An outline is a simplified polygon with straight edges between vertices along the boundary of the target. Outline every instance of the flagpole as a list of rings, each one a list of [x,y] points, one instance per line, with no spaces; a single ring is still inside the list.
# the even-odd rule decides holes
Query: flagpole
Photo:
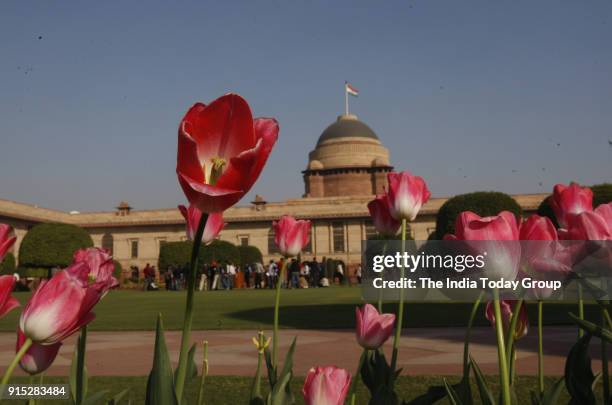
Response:
[[[344,86],[345,94],[345,115],[348,116],[349,114],[348,98],[347,83],[345,80],[345,88]]]

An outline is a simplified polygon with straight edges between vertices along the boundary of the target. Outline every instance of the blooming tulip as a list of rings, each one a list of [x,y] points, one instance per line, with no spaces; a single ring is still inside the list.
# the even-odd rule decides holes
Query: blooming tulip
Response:
[[[0,319],[13,309],[20,305],[18,301],[13,297],[11,295],[16,281],[14,275],[5,275],[0,277]]]
[[[202,211],[207,213],[223,211],[238,202],[251,188],[260,174],[277,139],[279,128],[276,120],[269,118],[261,118],[253,119],[249,104],[237,94],[227,94],[217,99],[207,106],[201,103],[197,103],[189,109],[179,126],[178,137],[177,172],[179,182],[189,202]]]
[[[514,334],[515,341],[525,336],[528,332],[529,326],[529,322],[526,310],[524,303],[520,308]],[[500,303],[502,322],[505,331],[507,331],[510,326],[511,319],[516,301],[510,300],[501,300]],[[486,304],[485,315],[487,319],[494,328],[496,322],[493,302],[490,301]]]
[[[9,225],[4,224],[0,224],[0,263],[8,251],[13,245],[16,241],[16,237],[11,237],[12,229]]]
[[[586,211],[568,218],[567,228],[560,231],[561,238],[568,240],[580,240],[603,241],[612,239],[612,203],[599,205],[594,211]]]
[[[554,186],[553,194],[549,200],[558,222],[561,228],[567,227],[568,223],[568,218],[586,211],[590,211],[593,209],[592,205],[593,195],[592,190],[586,187],[582,188],[576,183],[572,183],[568,186],[558,184]]]
[[[374,306],[370,304],[365,304],[362,308],[356,307],[356,334],[358,342],[363,348],[373,350],[378,349],[392,335],[395,318],[395,314],[380,314]]]
[[[19,365],[24,371],[31,375],[40,374],[50,367],[57,355],[62,343],[59,342],[51,345],[44,345],[37,343],[33,343],[28,349],[20,360]],[[26,337],[19,328],[16,346],[16,353],[22,347],[26,339]]]
[[[395,219],[400,220],[405,219],[412,222],[415,219],[423,204],[427,202],[431,194],[429,191],[425,182],[421,177],[412,175],[408,172],[392,172],[388,174],[388,201],[391,214]]]
[[[334,366],[321,367],[311,368],[306,376],[302,392],[306,405],[343,405],[351,382],[351,375],[347,370],[341,369]]]
[[[31,298],[20,317],[20,328],[26,337],[37,343],[44,345],[49,345],[57,343],[68,337],[93,320],[95,316],[91,311],[102,296],[101,292],[95,288],[89,288],[88,283],[89,266],[84,262],[78,262],[68,268],[57,273],[49,280],[41,284]]]
[[[369,202],[367,206],[373,221],[374,226],[379,233],[384,236],[395,236],[399,230],[401,222],[397,220],[391,215],[388,196],[384,195],[378,196],[373,200]]]
[[[87,271],[87,277],[92,286],[104,294],[110,289],[118,287],[119,283],[113,275],[115,267],[112,257],[105,249],[95,248],[89,248],[76,251],[73,256],[73,263],[77,263],[82,262],[87,264],[87,268],[77,267],[71,267],[69,271],[79,270],[83,271]]]
[[[202,238],[202,243],[207,244],[211,243],[218,235],[225,225],[222,212],[216,212],[208,215]],[[198,228],[202,213],[195,205],[190,205],[188,209],[183,205],[179,205],[178,207],[186,222],[186,233],[189,240],[193,241]]]
[[[282,254],[288,257],[298,255],[301,251],[308,243],[311,226],[311,222],[308,220],[297,220],[293,217],[288,215],[283,215],[279,221],[273,221],[273,227],[275,235],[275,242]]]
[[[521,255],[521,247],[519,241],[519,230],[515,215],[508,211],[502,211],[497,216],[483,217],[469,211],[463,211],[457,218],[455,226],[456,230],[454,235],[448,234],[444,236],[444,240],[456,240],[467,241],[467,245],[477,251],[487,255],[484,267],[488,278],[492,280],[499,279],[514,280],[517,276]]]

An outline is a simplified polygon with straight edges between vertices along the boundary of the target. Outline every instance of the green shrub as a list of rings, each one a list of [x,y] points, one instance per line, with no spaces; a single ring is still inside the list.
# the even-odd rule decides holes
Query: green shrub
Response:
[[[593,206],[594,208],[602,204],[606,204],[612,202],[612,184],[608,183],[603,183],[601,184],[597,184],[590,187],[593,192]],[[536,213],[541,216],[548,217],[558,228],[558,224],[554,214],[554,212],[550,204],[550,198],[552,198],[552,195],[548,195],[540,204]]]
[[[168,242],[163,244],[160,249],[160,253],[158,262],[159,270],[164,273],[169,266],[180,267],[187,266],[190,262],[193,243],[190,241],[183,241],[179,242]],[[218,262],[231,262],[236,264],[240,263],[240,252],[238,248],[230,242],[215,240],[210,245],[201,247],[199,257],[199,264],[210,263],[214,260]]]
[[[79,249],[93,247],[93,241],[85,229],[70,224],[52,223],[37,224],[26,234],[21,244],[19,252],[20,263],[20,267],[31,268],[42,268],[65,267],[71,264],[74,252]]]
[[[50,268],[42,268],[22,267],[18,267],[16,270],[20,277],[29,278],[49,278],[52,276]]]
[[[119,281],[122,275],[123,269],[121,265],[117,260],[113,260],[114,267],[113,276]]]
[[[0,264],[0,274],[4,275],[9,274],[14,274],[16,269],[16,262],[15,258],[13,254],[9,252],[5,256],[3,260]]]
[[[263,263],[263,259],[261,251],[256,247],[251,245],[245,246],[241,245],[237,247],[239,251],[240,257],[240,264],[241,268],[246,268],[244,267],[249,264],[258,263],[256,262]]]
[[[457,216],[464,211],[471,211],[481,216],[491,216],[496,215],[500,212],[506,210],[514,213],[519,220],[522,212],[520,205],[509,195],[499,192],[474,192],[472,193],[458,195],[447,200],[441,207],[438,212],[436,220],[436,238],[441,239],[446,233],[455,233],[455,224]]]

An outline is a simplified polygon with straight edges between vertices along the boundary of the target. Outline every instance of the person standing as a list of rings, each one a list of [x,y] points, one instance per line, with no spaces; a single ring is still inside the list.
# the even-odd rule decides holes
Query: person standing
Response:
[[[334,278],[337,279],[339,284],[343,284],[344,282],[344,271],[343,266],[341,261],[338,261],[336,267],[336,271],[334,275]]]
[[[256,289],[260,289],[263,288],[264,276],[265,271],[263,266],[261,262],[256,262],[255,265],[255,280],[254,284]]]
[[[287,288],[296,288],[296,290],[299,286],[299,280],[300,266],[298,261],[294,258],[290,262],[289,266],[290,272],[290,283]]]
[[[268,287],[268,288],[273,289],[275,288],[276,282],[275,284],[276,278],[276,270],[277,266],[273,260],[270,260],[267,273],[266,274],[268,282],[267,281]]]
[[[310,276],[311,287],[316,288],[320,287],[319,286],[320,276],[320,266],[318,262],[317,261],[316,257],[313,257],[313,259],[311,263]]]

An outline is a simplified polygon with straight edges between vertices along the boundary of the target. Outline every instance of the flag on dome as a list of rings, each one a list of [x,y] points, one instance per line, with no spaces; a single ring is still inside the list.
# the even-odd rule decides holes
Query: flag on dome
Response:
[[[349,94],[353,96],[357,97],[359,93],[359,91],[349,83],[347,82],[345,82],[345,91]]]

